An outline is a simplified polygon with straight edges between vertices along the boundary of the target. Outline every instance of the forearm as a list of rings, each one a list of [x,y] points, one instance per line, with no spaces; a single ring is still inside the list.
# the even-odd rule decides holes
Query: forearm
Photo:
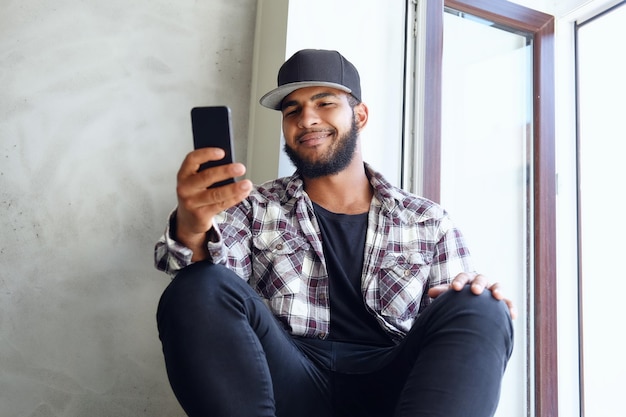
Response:
[[[177,233],[175,239],[183,245],[191,250],[192,254],[191,261],[195,263],[205,260],[209,258],[209,253],[207,247],[207,233],[199,234],[190,234],[182,235],[179,233]]]
[[[180,222],[178,218],[179,214],[177,209],[170,218],[170,234],[174,240],[175,240],[192,251],[191,262],[199,262],[208,259],[210,255],[207,246],[209,237],[213,228],[212,228],[207,232],[197,232],[186,228],[184,222]]]

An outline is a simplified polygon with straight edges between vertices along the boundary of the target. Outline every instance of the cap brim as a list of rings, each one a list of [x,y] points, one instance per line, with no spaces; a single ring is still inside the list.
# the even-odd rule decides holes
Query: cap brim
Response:
[[[284,98],[296,90],[301,88],[318,86],[334,88],[349,93],[353,92],[348,88],[340,84],[330,82],[314,81],[303,81],[283,85],[265,94],[259,101],[262,106],[275,110],[281,110],[281,104]]]

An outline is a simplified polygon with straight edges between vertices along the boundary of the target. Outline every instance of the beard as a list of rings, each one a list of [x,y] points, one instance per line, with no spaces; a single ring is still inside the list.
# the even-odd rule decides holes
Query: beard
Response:
[[[315,161],[305,159],[297,153],[297,151],[290,147],[285,143],[283,149],[293,164],[303,177],[310,178],[317,178],[337,174],[349,165],[354,157],[358,136],[357,120],[353,119],[350,131],[337,139],[336,146],[331,146],[326,153],[322,155]]]

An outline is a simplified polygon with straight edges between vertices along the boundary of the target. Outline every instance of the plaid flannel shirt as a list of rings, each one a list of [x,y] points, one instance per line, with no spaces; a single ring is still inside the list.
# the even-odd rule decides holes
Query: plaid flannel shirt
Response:
[[[249,283],[263,297],[275,316],[282,321],[290,333],[301,336],[325,338],[330,331],[329,279],[325,263],[320,230],[311,201],[304,190],[302,178],[297,173],[290,177],[274,180],[257,187],[246,200],[218,215],[214,222],[214,241],[207,243],[212,263],[226,265]],[[366,164],[366,170],[374,191],[369,214],[364,263],[361,267],[363,300],[382,326],[393,338],[401,338],[410,328],[417,315],[432,301],[427,294],[428,287],[449,283],[459,272],[472,272],[469,252],[460,233],[442,208],[434,202],[408,193],[390,184],[379,174]],[[182,246],[171,237],[169,227],[155,246],[155,266],[172,275],[191,263],[191,250]]]

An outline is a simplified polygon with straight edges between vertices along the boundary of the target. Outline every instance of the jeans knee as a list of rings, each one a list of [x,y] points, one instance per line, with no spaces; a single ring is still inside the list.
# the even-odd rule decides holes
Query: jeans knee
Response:
[[[467,293],[465,297],[470,305],[474,304],[473,308],[477,326],[485,332],[490,332],[496,340],[501,336],[509,356],[510,356],[513,346],[513,325],[511,316],[507,305],[504,301],[495,299],[490,290],[485,290],[482,294],[478,295],[472,293],[468,286],[464,291]]]
[[[464,327],[469,328],[473,328],[481,332],[496,334],[501,334],[506,342],[512,349],[513,331],[513,326],[511,317],[507,306],[505,302],[494,298],[491,291],[487,290],[478,295],[471,292],[469,285],[459,291],[448,291],[442,295],[442,302],[441,307],[446,317],[462,321]]]
[[[172,293],[176,297],[182,296],[186,298],[191,298],[200,297],[205,300],[215,297],[233,285],[245,282],[240,278],[231,270],[222,265],[217,265],[206,262],[199,262],[191,265],[181,270],[172,281],[166,291]]]
[[[181,320],[185,320],[185,317],[200,314],[210,314],[211,309],[219,304],[219,300],[224,300],[224,295],[232,292],[233,287],[238,285],[247,286],[247,283],[226,267],[205,262],[199,262],[182,269],[170,283],[163,293],[159,302],[157,313],[157,321],[161,323],[162,317],[175,316]]]
[[[486,318],[491,320],[508,322],[510,319],[507,306],[504,302],[493,297],[491,291],[485,290],[480,294],[474,294],[471,290],[468,284],[460,291],[448,291],[448,293],[454,301],[452,301],[461,311],[470,312],[474,315],[480,316],[484,319]]]

